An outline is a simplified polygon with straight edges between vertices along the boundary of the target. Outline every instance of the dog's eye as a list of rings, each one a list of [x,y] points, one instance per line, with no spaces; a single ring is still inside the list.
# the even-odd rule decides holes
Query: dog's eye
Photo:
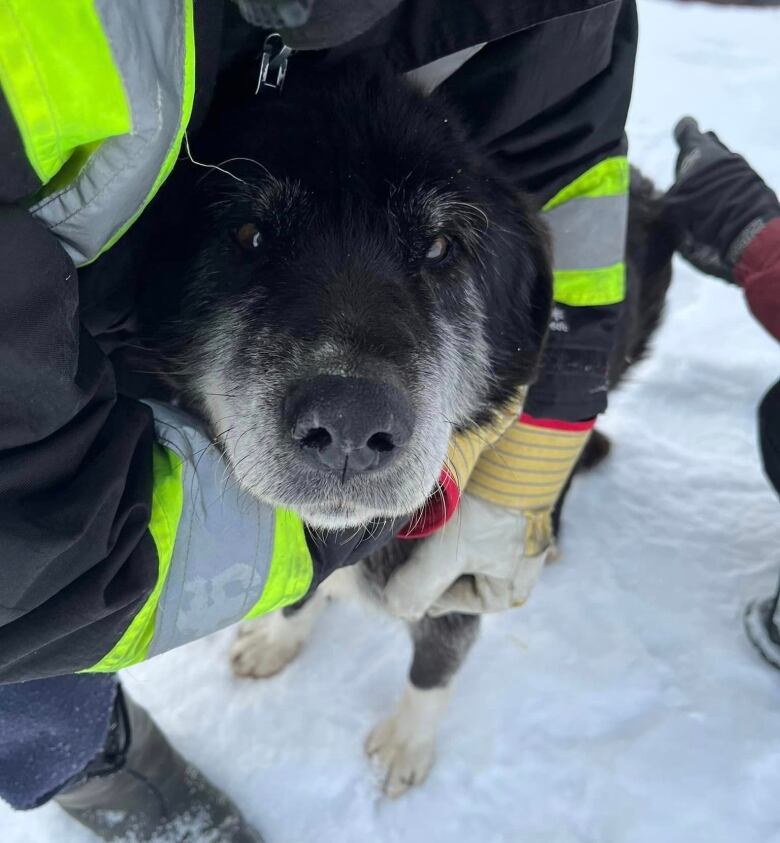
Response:
[[[254,223],[246,223],[235,230],[235,238],[239,245],[245,250],[250,251],[258,249],[262,243],[262,237],[257,227]]]
[[[446,257],[450,249],[451,244],[449,239],[444,235],[438,235],[431,244],[426,254],[426,261],[433,264],[440,262]]]

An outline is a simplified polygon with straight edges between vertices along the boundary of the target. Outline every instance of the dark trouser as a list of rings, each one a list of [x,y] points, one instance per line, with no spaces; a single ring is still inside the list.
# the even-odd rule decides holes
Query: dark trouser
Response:
[[[117,685],[113,675],[72,675],[0,686],[0,797],[16,809],[34,808],[50,799],[67,783],[79,774],[102,750],[107,736]]]
[[[764,398],[759,409],[759,436],[763,462],[765,471],[775,490],[780,494],[780,380],[769,391]]]
[[[759,409],[759,438],[765,474],[780,496],[780,380],[769,391],[763,399]],[[770,637],[776,644],[780,645],[780,580],[774,598],[772,610],[768,617],[768,630]]]

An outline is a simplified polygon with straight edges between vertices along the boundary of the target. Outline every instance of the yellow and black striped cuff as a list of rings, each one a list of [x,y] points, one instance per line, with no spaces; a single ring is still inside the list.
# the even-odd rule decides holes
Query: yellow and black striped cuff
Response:
[[[574,423],[535,418],[524,413],[492,447],[484,451],[474,469],[468,484],[468,493],[499,505],[525,512],[537,510],[550,510],[555,504],[585,445],[595,420]]]
[[[462,492],[468,484],[471,473],[485,450],[489,451],[520,416],[527,390],[523,387],[498,413],[493,422],[476,430],[470,430],[455,434],[450,441],[445,467]]]

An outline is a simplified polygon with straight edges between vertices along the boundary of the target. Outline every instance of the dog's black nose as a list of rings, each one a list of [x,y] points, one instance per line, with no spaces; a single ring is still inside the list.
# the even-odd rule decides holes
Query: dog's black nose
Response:
[[[343,477],[371,471],[388,464],[396,457],[410,438],[414,422],[413,413],[408,401],[400,390],[388,384],[357,378],[334,376],[318,376],[298,384],[290,393],[285,403],[285,414],[293,439],[309,462],[321,469],[342,472]]]

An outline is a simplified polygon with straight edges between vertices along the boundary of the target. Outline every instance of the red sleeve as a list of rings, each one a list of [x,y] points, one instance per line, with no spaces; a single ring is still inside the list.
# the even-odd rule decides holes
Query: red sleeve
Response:
[[[739,263],[735,269],[735,277],[743,288],[750,308],[754,315],[774,337],[780,340],[780,217],[770,222],[750,243],[744,251]]]

